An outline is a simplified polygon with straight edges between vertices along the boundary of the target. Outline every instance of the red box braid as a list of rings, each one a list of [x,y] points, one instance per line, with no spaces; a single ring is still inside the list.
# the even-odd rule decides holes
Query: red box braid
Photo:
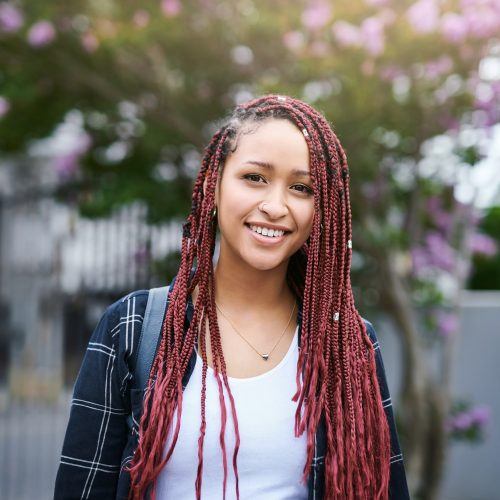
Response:
[[[229,387],[216,313],[213,259],[216,237],[216,224],[212,219],[216,183],[228,155],[235,150],[239,133],[248,133],[263,120],[286,119],[303,131],[309,148],[314,195],[315,212],[311,234],[300,250],[291,257],[287,273],[287,283],[303,303],[300,352],[297,365],[296,390],[293,400],[298,401],[295,418],[295,436],[307,431],[307,459],[303,469],[302,482],[307,480],[314,452],[314,436],[322,413],[326,416],[325,499],[387,499],[390,469],[390,434],[377,380],[374,350],[363,321],[355,306],[350,280],[351,252],[348,242],[352,236],[349,190],[349,174],[346,155],[336,135],[323,115],[304,102],[287,96],[265,95],[238,106],[214,135],[204,152],[201,167],[193,188],[191,211],[184,225],[181,262],[163,327],[160,346],[152,367],[140,423],[138,447],[129,468],[131,478],[130,499],[142,499],[148,490],[154,500],[156,478],[168,461],[177,441],[182,411],[182,379],[199,333],[202,358],[201,424],[199,441],[196,495],[200,499],[203,465],[203,445],[206,426],[205,403],[207,367],[205,329],[208,320],[214,367],[217,378],[222,412],[220,438],[224,469],[224,499],[226,494],[227,463],[224,435],[227,415],[222,383],[227,388],[235,428],[236,442],[232,462],[236,483],[236,492],[239,499],[237,459],[240,440],[234,400]],[[187,300],[197,284],[199,291],[191,322],[185,336],[183,332]],[[171,445],[163,460],[164,448],[173,420],[173,412],[177,410],[177,422]],[[195,257],[197,261],[196,271],[189,283]],[[206,192],[202,187],[206,179]],[[336,311],[340,317],[334,320]]]

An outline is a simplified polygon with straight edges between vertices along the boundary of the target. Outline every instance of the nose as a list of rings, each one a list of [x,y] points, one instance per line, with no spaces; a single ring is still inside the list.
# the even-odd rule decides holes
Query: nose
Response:
[[[268,215],[272,219],[278,219],[283,217],[287,215],[289,211],[287,205],[279,199],[264,200],[260,205],[260,210]]]

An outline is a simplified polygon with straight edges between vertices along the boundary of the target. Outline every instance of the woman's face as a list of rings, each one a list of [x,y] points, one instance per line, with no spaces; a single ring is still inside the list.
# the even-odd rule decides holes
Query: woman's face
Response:
[[[310,175],[309,152],[306,141],[301,131],[289,121],[282,119],[269,119],[257,125],[253,124],[251,132],[240,134],[237,139],[236,151],[229,154],[224,166],[222,178],[218,179],[215,196],[217,208],[218,225],[220,230],[220,253],[227,252],[243,260],[249,265],[260,270],[273,269],[291,257],[303,244],[311,234],[314,211],[314,199]],[[284,236],[272,237],[258,234],[250,226],[285,229]]]

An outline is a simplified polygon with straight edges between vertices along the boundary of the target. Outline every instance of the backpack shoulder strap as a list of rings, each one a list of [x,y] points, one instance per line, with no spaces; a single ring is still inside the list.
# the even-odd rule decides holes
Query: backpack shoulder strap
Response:
[[[149,293],[136,355],[136,362],[134,372],[134,379],[133,386],[137,389],[145,389],[149,378],[150,372],[156,352],[168,301],[169,286],[150,289]]]
[[[161,333],[164,318],[168,304],[168,297],[175,281],[175,276],[169,286],[159,287],[150,289],[137,348],[135,365],[133,370],[132,389],[138,389],[143,390],[146,388],[154,358],[155,357]],[[133,420],[130,414],[127,419],[128,428],[133,429]]]

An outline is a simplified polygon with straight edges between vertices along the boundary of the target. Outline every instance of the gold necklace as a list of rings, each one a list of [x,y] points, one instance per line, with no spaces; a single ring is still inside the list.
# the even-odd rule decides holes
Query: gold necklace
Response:
[[[236,328],[232,322],[229,318],[221,309],[215,301],[216,306],[224,317],[228,320],[231,325],[238,335],[256,352],[266,361],[270,358],[269,357],[276,347],[280,341],[287,329],[291,321],[296,304],[296,301],[294,301],[294,305],[289,319],[286,326],[281,335],[271,350],[266,354],[262,354],[253,346],[251,344]]]

